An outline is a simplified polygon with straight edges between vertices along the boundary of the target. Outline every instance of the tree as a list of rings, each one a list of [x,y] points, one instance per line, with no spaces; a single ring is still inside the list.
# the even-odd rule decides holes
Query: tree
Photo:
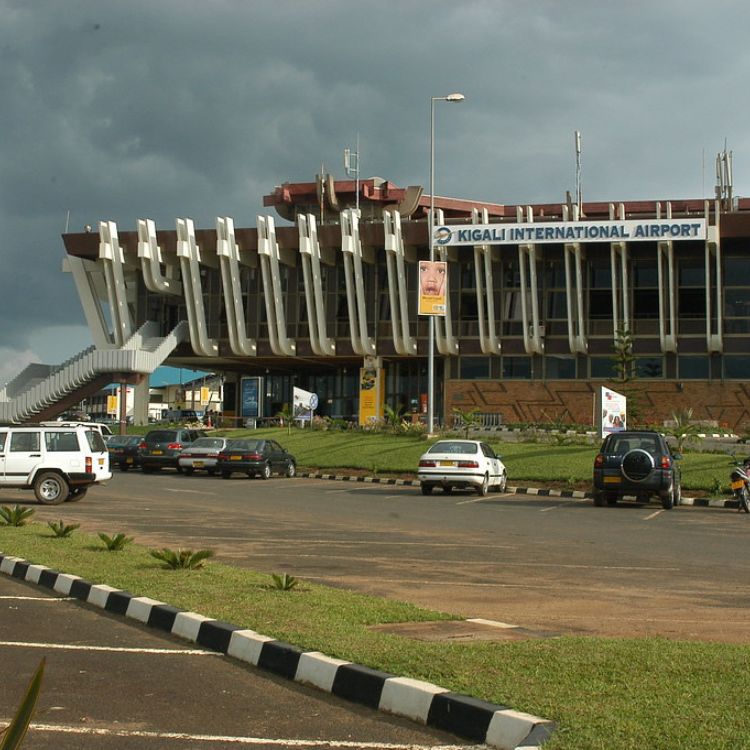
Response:
[[[464,437],[468,438],[470,430],[478,427],[482,424],[476,408],[466,411],[459,409],[461,408],[454,407],[452,411],[454,418],[454,424],[464,431]]]
[[[294,416],[293,410],[291,404],[286,404],[283,409],[279,411],[275,416],[281,420],[282,426],[287,425],[288,435],[292,434],[291,433],[291,429]]]
[[[701,426],[693,421],[693,408],[688,408],[672,413],[673,421],[673,426],[664,428],[664,433],[675,438],[677,452],[682,452],[686,443],[697,440],[697,436],[701,430]]]

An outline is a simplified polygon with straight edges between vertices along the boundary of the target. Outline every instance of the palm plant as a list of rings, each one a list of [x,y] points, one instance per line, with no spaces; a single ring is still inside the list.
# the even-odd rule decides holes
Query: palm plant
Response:
[[[195,552],[189,549],[178,549],[177,551],[167,548],[149,550],[149,554],[156,559],[165,563],[165,567],[169,569],[198,569],[204,566],[205,560],[211,557],[215,554],[213,550],[207,549],[199,550]]]
[[[688,408],[672,413],[673,426],[663,428],[665,433],[675,438],[677,451],[682,452],[685,445],[689,442],[697,440],[697,435],[701,432],[702,428],[700,424],[693,422],[693,408]]]
[[[0,731],[0,750],[16,750],[20,745],[26,735],[39,695],[46,661],[44,657],[40,663],[28,686],[25,694],[18,708],[9,725]]]
[[[299,583],[299,579],[289,575],[286,573],[281,574],[272,574],[273,588],[285,591],[295,588]]]
[[[48,521],[48,525],[56,538],[66,538],[70,536],[72,532],[80,527],[80,524],[74,524],[66,525],[61,518],[59,522]]]
[[[133,537],[128,537],[123,533],[117,533],[110,537],[101,531],[98,535],[108,551],[121,551],[129,543],[133,541]]]
[[[464,437],[468,438],[470,430],[479,427],[481,424],[481,420],[478,414],[478,410],[475,408],[465,411],[459,408],[455,407],[452,410],[454,420],[454,424],[458,423],[457,425],[464,433]]]
[[[35,512],[33,508],[22,508],[16,504],[13,508],[6,506],[0,507],[0,525],[19,527],[24,526]]]
[[[288,435],[292,434],[291,433],[291,429],[294,417],[294,413],[291,404],[286,404],[275,416],[280,419],[287,427]]]

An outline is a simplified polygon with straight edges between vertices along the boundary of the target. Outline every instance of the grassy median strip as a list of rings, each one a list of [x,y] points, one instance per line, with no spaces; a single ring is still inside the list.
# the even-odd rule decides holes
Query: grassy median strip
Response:
[[[750,738],[750,711],[745,710],[750,684],[750,647],[671,641],[664,639],[551,638],[516,642],[438,643],[422,642],[369,629],[375,624],[454,619],[449,615],[403,603],[312,584],[305,581],[287,592],[274,587],[270,576],[210,561],[200,570],[167,570],[136,542],[117,552],[108,552],[96,536],[77,533],[59,539],[44,525],[34,523],[21,527],[0,527],[0,551],[32,562],[206,615],[314,650],[388,672],[430,681],[455,691],[513,707],[556,721],[560,727],[545,747],[551,750],[641,750],[645,748],[684,748],[692,750],[717,750],[745,746]]]

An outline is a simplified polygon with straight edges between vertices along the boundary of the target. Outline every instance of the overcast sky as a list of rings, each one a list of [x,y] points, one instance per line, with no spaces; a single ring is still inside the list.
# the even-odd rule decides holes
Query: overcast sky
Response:
[[[361,177],[380,176],[402,186],[429,183],[429,98],[460,91],[467,99],[459,105],[440,103],[436,113],[436,193],[503,203],[563,202],[566,189],[575,192],[574,130],[581,130],[583,201],[699,197],[713,194],[715,156],[726,144],[734,153],[735,195],[750,195],[750,44],[750,3],[695,0],[604,1],[556,0],[382,0],[364,3],[357,0],[0,0],[0,227],[2,234],[0,384],[30,361],[58,363],[90,344],[90,339],[71,277],[60,270],[64,252],[61,238],[69,211],[71,232],[110,218],[123,231],[135,229],[137,218],[154,218],[158,228],[174,229],[176,217],[193,217],[197,227],[213,227],[217,215],[233,215],[237,226],[255,226],[263,195],[285,181],[312,181],[322,164],[339,179],[344,178],[342,151],[360,138]]]

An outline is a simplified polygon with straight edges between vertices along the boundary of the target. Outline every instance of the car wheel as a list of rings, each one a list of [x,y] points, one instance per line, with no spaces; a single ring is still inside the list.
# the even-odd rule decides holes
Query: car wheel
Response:
[[[606,503],[610,506],[616,506],[618,502],[618,496],[616,495],[607,495],[606,498]]]
[[[212,468],[207,469],[208,476],[215,476],[216,472],[216,470]]]
[[[449,485],[443,487],[443,494],[447,495],[451,495],[453,491],[453,487]]]
[[[680,483],[678,483],[675,488],[674,499],[674,506],[679,506],[681,503],[681,487]]]
[[[487,496],[489,489],[489,477],[486,473],[481,484],[477,486],[476,491],[478,495],[482,497]]]
[[[293,461],[289,461],[286,471],[286,475],[288,478],[292,478],[296,476],[296,466]]]
[[[177,469],[187,476],[191,476],[194,472],[194,468],[192,467],[181,467]]]
[[[67,498],[70,493],[70,489],[66,480],[59,474],[52,472],[44,472],[37,477],[34,483],[34,490],[37,500],[41,503],[47,505],[55,505],[61,503]]]
[[[178,473],[183,473],[183,467],[178,464],[175,467]]]
[[[128,471],[129,467],[128,464],[122,463],[119,465],[120,470],[124,472]]]
[[[675,493],[674,485],[672,485],[669,490],[665,493],[661,495],[661,503],[664,510],[672,509],[674,505]]]
[[[421,483],[420,487],[421,489],[421,494],[426,496],[432,494],[433,486],[429,484],[425,483]]]
[[[602,507],[606,504],[606,499],[604,493],[600,492],[595,492],[593,496],[593,502],[594,506],[598,507]]]
[[[268,480],[271,476],[271,467],[269,463],[265,463],[263,467],[260,475],[263,480]]]
[[[498,492],[505,492],[507,487],[507,473],[504,471],[502,474],[501,479],[496,488]]]
[[[66,499],[66,502],[76,502],[82,499],[87,493],[88,487],[77,488],[71,489]]]
[[[221,474],[222,478],[225,479],[229,479],[231,474],[231,472],[229,471],[222,471]]]
[[[145,465],[144,463],[141,468],[144,473],[152,473],[155,471],[155,467],[154,467],[150,465]]]

